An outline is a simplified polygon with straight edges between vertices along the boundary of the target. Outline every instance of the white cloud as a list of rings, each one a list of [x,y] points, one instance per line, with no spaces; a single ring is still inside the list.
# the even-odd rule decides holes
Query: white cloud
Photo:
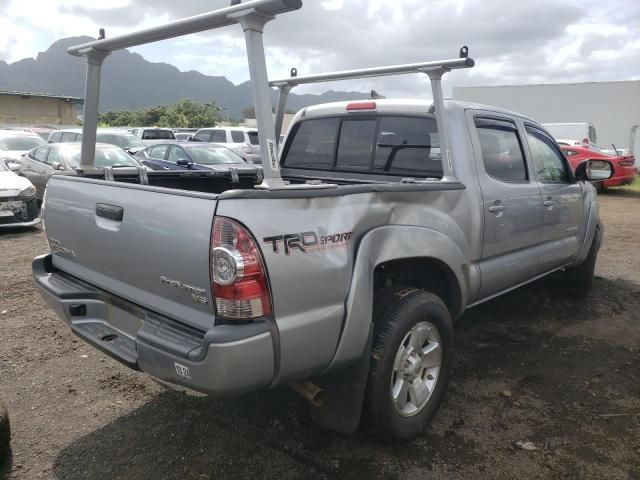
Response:
[[[533,2],[516,2],[510,0],[351,0],[305,0],[302,11],[286,14],[265,28],[265,40],[270,76],[286,76],[291,67],[297,67],[301,74],[385,64],[404,63],[454,56],[461,44],[468,44],[478,66],[469,72],[453,72],[445,82],[448,91],[452,85],[613,80],[640,78],[640,0],[537,0]],[[0,21],[0,59],[12,62],[46,49],[54,40],[68,36],[96,34],[99,27],[105,27],[109,36],[229,5],[228,0],[155,0],[151,10],[148,0],[66,0],[62,2],[48,0],[7,0]],[[198,34],[133,49],[152,61],[172,63],[182,70],[197,70],[209,75],[226,76],[237,84],[248,79],[243,38],[239,29],[230,27],[219,32]],[[319,92],[327,89],[378,90],[387,95],[422,95],[429,91],[423,76],[409,76],[391,79],[366,80],[305,87],[299,91]]]

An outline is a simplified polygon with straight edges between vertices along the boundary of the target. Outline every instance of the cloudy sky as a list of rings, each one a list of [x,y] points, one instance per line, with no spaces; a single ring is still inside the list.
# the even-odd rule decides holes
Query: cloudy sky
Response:
[[[270,78],[286,76],[291,67],[297,67],[300,74],[455,57],[461,45],[468,45],[477,65],[473,70],[452,72],[445,82],[447,93],[455,85],[482,85],[640,79],[640,0],[304,0],[303,10],[284,15],[267,26],[265,32]],[[0,0],[0,59],[9,62],[35,56],[56,40],[68,36],[95,35],[102,26],[109,36],[230,5],[228,0],[108,0]],[[239,27],[228,27],[222,30],[170,40],[133,49],[151,61],[172,63],[182,70],[195,70],[212,75],[224,75],[236,84],[248,79],[243,37]],[[366,91],[373,88],[388,96],[428,96],[425,79],[417,74],[400,78],[357,81],[301,87],[300,91],[316,92],[331,89]]]

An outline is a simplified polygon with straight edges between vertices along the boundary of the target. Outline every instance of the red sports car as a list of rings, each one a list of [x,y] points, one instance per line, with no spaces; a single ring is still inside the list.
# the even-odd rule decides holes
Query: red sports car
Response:
[[[612,156],[599,151],[583,147],[569,146],[560,146],[574,170],[581,163],[587,160],[605,160],[611,163],[613,170],[613,174],[611,178],[602,182],[602,187],[612,187],[624,185],[632,183],[636,177],[636,167],[634,166],[635,160],[633,156]]]

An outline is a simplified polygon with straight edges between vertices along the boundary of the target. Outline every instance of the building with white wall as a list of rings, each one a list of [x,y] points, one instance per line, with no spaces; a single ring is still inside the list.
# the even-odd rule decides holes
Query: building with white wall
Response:
[[[497,106],[525,114],[543,123],[590,122],[595,126],[598,138],[598,145],[604,148],[611,148],[611,144],[615,144],[617,148],[629,148],[631,127],[640,124],[640,80],[634,81],[593,82],[585,83],[471,87],[453,87],[453,99],[468,101]],[[639,138],[636,142],[636,152],[640,149],[638,145]]]

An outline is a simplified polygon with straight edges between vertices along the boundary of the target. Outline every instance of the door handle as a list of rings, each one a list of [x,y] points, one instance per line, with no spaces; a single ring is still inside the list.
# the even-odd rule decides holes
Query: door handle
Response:
[[[493,205],[488,208],[489,212],[494,213],[502,212],[507,208],[503,205]]]
[[[549,207],[553,206],[555,202],[554,201],[551,197],[548,197],[547,200],[544,201],[543,204],[545,207]]]

